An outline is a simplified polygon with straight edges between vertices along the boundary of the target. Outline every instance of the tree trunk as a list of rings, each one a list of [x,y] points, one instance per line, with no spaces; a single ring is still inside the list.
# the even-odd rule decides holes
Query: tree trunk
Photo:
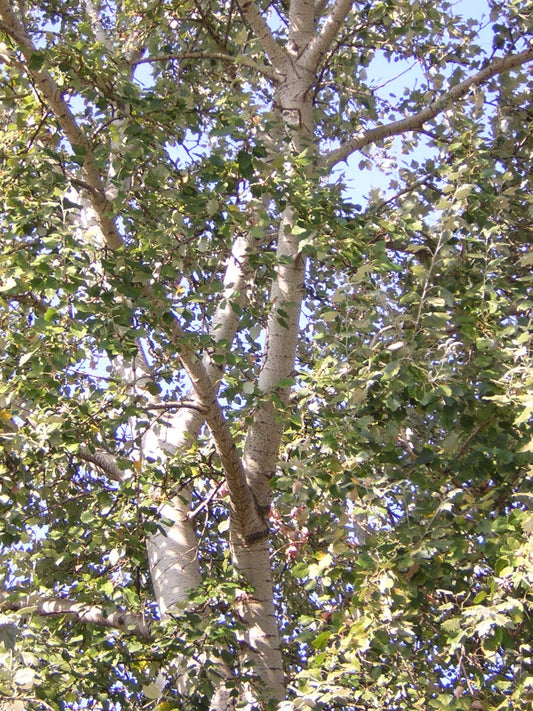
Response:
[[[248,484],[260,515],[267,519],[270,507],[270,480],[277,466],[285,413],[279,412],[279,402],[286,408],[290,391],[287,381],[294,372],[302,300],[304,293],[305,260],[301,252],[295,227],[298,214],[290,204],[281,217],[278,236],[276,277],[273,282],[269,299],[270,309],[266,331],[265,358],[258,381],[258,387],[263,396],[245,441],[243,460]],[[253,700],[280,701],[286,696],[279,633],[275,612],[268,540],[252,541],[232,523],[231,533],[233,563],[253,588],[253,594],[242,594],[238,602],[244,625],[241,665],[252,669],[258,680],[254,690],[247,695],[247,700],[253,708]],[[311,41],[314,28],[314,6],[307,2],[295,2],[292,7],[289,53],[284,64],[285,74],[276,96],[280,119],[279,134],[288,137],[287,177],[291,178],[293,159],[305,149],[313,150],[313,137],[311,87],[315,74],[297,60],[298,48]]]

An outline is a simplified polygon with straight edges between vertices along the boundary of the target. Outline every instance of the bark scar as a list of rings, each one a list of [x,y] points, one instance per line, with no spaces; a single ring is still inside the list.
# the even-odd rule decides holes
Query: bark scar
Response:
[[[244,541],[247,546],[250,546],[254,544],[262,541],[269,537],[269,529],[267,528],[263,530],[255,532],[244,537]]]

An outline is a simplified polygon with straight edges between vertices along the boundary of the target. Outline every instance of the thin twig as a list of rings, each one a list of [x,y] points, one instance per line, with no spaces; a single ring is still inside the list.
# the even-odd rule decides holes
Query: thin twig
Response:
[[[470,434],[465,441],[461,446],[457,452],[454,458],[459,459],[463,455],[468,447],[472,441],[479,433],[482,429],[495,419],[495,415],[493,415],[486,420],[478,425]]]
[[[171,53],[140,58],[132,63],[133,65],[150,64],[169,61],[187,61],[204,59],[211,60],[215,60],[236,65],[244,65],[254,70],[271,79],[276,79],[276,73],[268,67],[260,65],[254,61],[242,55],[235,56],[219,52],[202,52],[197,52]]]
[[[225,483],[225,481],[222,481],[216,486],[212,489],[208,495],[195,509],[191,511],[187,514],[187,519],[194,520],[198,514],[205,508],[207,507],[221,489]]]

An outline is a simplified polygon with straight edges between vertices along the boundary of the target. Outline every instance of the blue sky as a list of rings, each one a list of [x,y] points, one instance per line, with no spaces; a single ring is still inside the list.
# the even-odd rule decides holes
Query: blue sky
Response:
[[[415,62],[407,61],[389,62],[381,53],[371,62],[367,73],[372,84],[379,86],[386,85],[377,93],[384,98],[388,98],[390,94],[400,97],[406,88],[413,88],[422,78],[422,72]],[[358,153],[352,156],[335,171],[336,176],[342,175],[347,194],[355,203],[366,204],[372,187],[386,192],[390,179],[395,177],[402,164],[401,159],[397,167],[391,165],[390,172],[386,173],[377,168],[362,171],[359,165],[362,156]],[[453,4],[455,14],[467,18],[478,20],[482,25],[478,43],[489,55],[492,49],[492,32],[489,22],[490,9],[487,0],[458,0]],[[431,157],[431,150],[422,145],[405,157],[404,165],[414,158],[420,161]],[[400,155],[400,142],[398,138],[393,144],[390,154]]]

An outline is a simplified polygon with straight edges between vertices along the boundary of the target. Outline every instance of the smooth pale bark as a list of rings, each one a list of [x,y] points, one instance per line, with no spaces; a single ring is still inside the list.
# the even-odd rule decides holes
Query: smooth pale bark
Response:
[[[15,601],[10,599],[9,591],[5,591],[0,597],[0,611],[4,612],[25,610],[25,614],[32,612],[46,617],[56,616],[68,617],[82,623],[111,628],[126,634],[135,635],[147,641],[152,641],[150,625],[142,614],[135,614],[97,605],[89,605],[62,598],[43,600],[36,599],[36,595],[30,595],[24,598],[19,598]]]
[[[241,665],[245,671],[249,669],[257,681],[254,689],[248,691],[247,696],[252,708],[257,699],[256,692],[263,701],[271,700],[280,701],[285,697],[285,683],[278,625],[274,606],[269,543],[267,538],[253,544],[243,544],[232,531],[232,554],[234,565],[253,587],[253,593],[243,592],[236,602],[241,619],[246,623],[245,629],[241,636]]]
[[[161,509],[161,516],[173,523],[163,525],[164,532],[151,536],[147,543],[150,570],[157,602],[162,616],[185,601],[189,590],[196,587],[200,581],[197,557],[197,540],[190,512],[191,489],[184,488],[171,504]],[[250,255],[256,252],[259,241],[248,233],[236,240],[226,268],[221,302],[214,315],[210,331],[214,341],[232,341],[238,328],[239,318],[237,311],[233,306],[242,306],[251,274]],[[190,447],[199,434],[205,418],[198,409],[185,408],[171,416],[165,416],[167,425],[158,427],[157,431],[148,433],[144,442],[144,455],[160,460]],[[206,355],[204,359],[205,368],[211,380],[215,383],[221,378],[221,369]],[[194,403],[194,390],[190,395]]]
[[[160,508],[161,531],[147,538],[148,560],[154,592],[160,613],[163,617],[171,613],[178,614],[188,599],[189,592],[197,588],[201,581],[197,555],[198,541],[191,512],[192,489],[187,486],[181,488],[173,500]],[[247,232],[236,240],[226,266],[221,300],[212,320],[210,334],[214,342],[233,340],[237,331],[239,322],[238,310],[243,306],[251,274],[250,257],[260,247],[260,241]],[[192,406],[180,409],[175,414],[165,415],[165,425],[157,425],[143,437],[142,456],[156,460],[163,468],[169,458],[188,449],[198,436],[205,420],[200,401],[193,388],[186,399]],[[190,670],[197,662],[185,659],[174,659],[168,673],[160,673],[158,682],[162,689],[171,677],[176,690],[186,695],[190,685]],[[216,391],[223,370],[206,354],[202,360],[206,372]],[[232,703],[231,697],[224,693],[215,695],[214,703],[219,703],[221,708],[230,708]],[[227,673],[222,665],[219,671],[222,677]],[[255,206],[258,213],[265,205]]]
[[[320,162],[324,167],[331,167],[342,161],[346,160],[351,154],[373,142],[378,142],[391,137],[411,132],[421,131],[426,123],[440,114],[470,92],[472,88],[485,84],[489,79],[502,73],[519,67],[533,61],[533,48],[529,48],[523,52],[496,59],[490,62],[478,72],[452,87],[420,111],[405,118],[364,131],[346,141],[338,148],[323,156]]]
[[[279,382],[290,377],[294,371],[305,271],[305,265],[295,228],[296,212],[289,205],[280,220],[277,250],[278,264],[269,299],[270,309],[266,331],[265,359],[257,382],[263,397],[246,438],[243,459],[248,483],[260,512],[266,519],[270,506],[270,480],[277,465],[283,427],[283,413],[277,411],[272,395],[283,404],[287,403],[290,388],[286,385],[279,386]],[[275,614],[270,567],[270,552],[267,540],[252,542],[233,524],[231,530],[232,555],[236,566],[253,588],[253,593],[241,596],[239,601],[245,628],[243,639],[242,663],[251,667],[259,680],[256,690],[263,700],[282,700],[286,694],[278,625]],[[314,3],[307,0],[292,0],[290,12],[287,52],[282,58],[272,50],[270,41],[261,41],[282,75],[275,96],[282,123],[278,131],[289,138],[288,167],[293,156],[306,149],[313,150],[313,134],[311,86],[315,76],[315,67],[298,59],[301,49],[312,41],[314,30]],[[247,4],[242,7],[252,25],[260,29],[256,16]]]
[[[13,11],[9,0],[0,0],[0,17],[5,29],[18,44],[26,61],[26,70],[33,80],[56,117],[67,138],[74,150],[83,150],[84,160],[82,168],[92,206],[98,217],[99,224],[107,246],[113,250],[118,249],[123,243],[112,215],[113,211],[112,205],[106,194],[104,181],[96,165],[92,151],[85,135],[78,125],[64,98],[63,93],[46,70],[37,71],[29,69],[29,63],[36,50],[35,46],[26,32],[22,24]]]

